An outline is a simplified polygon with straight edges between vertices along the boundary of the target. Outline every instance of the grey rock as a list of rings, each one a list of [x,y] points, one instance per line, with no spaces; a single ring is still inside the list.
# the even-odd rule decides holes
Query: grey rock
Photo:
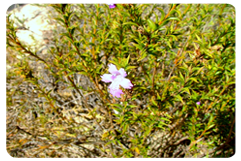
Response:
[[[16,34],[21,42],[25,42],[23,43],[28,46],[33,50],[38,50],[47,43],[48,39],[50,39],[52,35],[52,30],[56,28],[56,26],[53,19],[50,18],[50,13],[52,9],[48,6],[43,7],[31,4],[15,4],[11,6],[10,6],[7,12],[9,14],[11,14],[10,19],[14,21],[14,26],[17,27],[17,32]],[[19,5],[19,7],[16,6]]]

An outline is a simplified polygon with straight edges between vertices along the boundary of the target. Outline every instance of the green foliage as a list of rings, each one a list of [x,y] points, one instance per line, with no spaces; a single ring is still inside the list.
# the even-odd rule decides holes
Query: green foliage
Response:
[[[111,9],[105,4],[57,4],[48,6],[54,7],[55,15],[51,15],[60,26],[54,30],[53,45],[48,48],[48,54],[38,54],[19,40],[16,35],[17,29],[8,14],[7,21],[7,50],[9,54],[6,61],[13,68],[7,71],[7,114],[17,112],[14,126],[7,121],[7,149],[11,155],[15,156],[14,150],[23,148],[26,142],[30,142],[31,139],[40,137],[47,139],[38,145],[37,152],[45,152],[45,157],[58,156],[50,150],[55,146],[63,152],[65,147],[75,145],[82,150],[77,157],[231,157],[235,152],[235,11],[234,7],[227,4],[171,4],[167,5],[155,4],[117,4],[117,8]],[[108,84],[102,82],[100,76],[108,72],[109,63],[115,64],[118,68],[124,68],[134,86],[132,90],[125,90],[121,99],[113,98],[108,91]],[[25,133],[28,137],[12,139],[15,134],[14,128]],[[25,120],[30,118],[25,113],[36,115],[32,119],[32,124],[28,124]],[[35,153],[24,157],[42,157]],[[77,136],[85,136],[85,141],[79,141]],[[32,102],[27,98],[31,94]],[[60,85],[65,90],[60,90]]]

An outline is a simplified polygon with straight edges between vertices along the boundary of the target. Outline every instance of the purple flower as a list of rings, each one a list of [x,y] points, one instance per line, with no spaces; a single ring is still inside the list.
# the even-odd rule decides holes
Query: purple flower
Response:
[[[109,9],[110,7],[111,9],[116,7],[116,5],[114,4],[107,4],[109,5]]]
[[[107,83],[111,82],[110,86],[108,87],[110,91],[111,94],[115,97],[115,96],[119,98],[122,97],[119,95],[124,94],[121,89],[118,88],[121,86],[126,89],[131,89],[133,86],[129,79],[124,78],[127,76],[127,75],[124,69],[122,68],[118,70],[117,69],[115,65],[111,64],[109,64],[109,69],[108,71],[112,74],[103,74],[105,75],[101,76],[102,80],[103,81]]]
[[[196,102],[197,105],[200,105],[200,102]]]

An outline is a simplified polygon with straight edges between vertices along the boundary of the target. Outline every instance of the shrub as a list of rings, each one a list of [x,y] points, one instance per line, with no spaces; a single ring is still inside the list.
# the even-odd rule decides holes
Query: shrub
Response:
[[[37,47],[27,45],[20,41],[16,35],[17,30],[16,21],[11,19],[11,15],[7,15],[7,63],[10,67],[7,72],[7,149],[10,155],[16,157],[231,157],[235,152],[235,10],[233,6],[226,4],[118,4],[114,9],[105,4],[50,4],[54,11],[49,17],[54,18],[56,25],[51,43],[45,45],[47,49],[45,54],[41,53]],[[120,88],[123,92],[120,98],[114,97],[109,93],[108,84],[102,81],[101,76],[108,73],[108,64],[114,64],[118,69],[123,68],[127,74],[126,78],[130,80],[133,85],[131,89]]]

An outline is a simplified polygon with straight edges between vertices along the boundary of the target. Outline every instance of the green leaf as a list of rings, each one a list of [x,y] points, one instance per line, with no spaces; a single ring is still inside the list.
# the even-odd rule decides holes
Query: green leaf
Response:
[[[142,49],[140,55],[142,56],[136,61],[138,62],[144,59],[145,57],[146,59],[147,54],[146,49]]]
[[[234,82],[230,82],[226,85],[231,85],[236,83],[233,81]]]
[[[198,83],[197,79],[193,77],[189,78],[189,80],[191,80],[197,83]]]
[[[68,33],[63,33],[59,34],[62,35],[66,37],[72,44],[73,42],[73,41],[70,37]]]
[[[136,66],[129,66],[124,69],[127,71],[130,69],[133,69],[138,67]]]
[[[185,88],[184,89],[183,87],[182,92],[186,92],[190,95],[191,95],[190,92],[189,88],[187,87]]]
[[[159,29],[158,27],[158,31],[161,31],[167,29],[165,28],[160,27]]]
[[[117,61],[111,60],[107,60],[111,63],[112,63],[118,67],[121,67],[121,63],[120,65]]]
[[[168,35],[168,37],[172,37],[174,39],[172,40],[178,41],[177,37],[174,35]]]
[[[167,19],[163,21],[161,25],[158,27],[161,27],[165,25],[172,20],[180,21],[180,19],[176,17],[168,17]]]
[[[164,117],[159,118],[162,120],[168,121],[166,122],[172,122],[170,120]]]
[[[71,26],[70,28],[69,26],[69,32],[72,34],[70,35],[74,35],[74,32],[76,28],[76,26]]]
[[[157,7],[157,9],[161,12],[161,16],[160,21],[163,21],[165,17],[165,13],[162,8]]]
[[[157,25],[150,19],[148,19],[147,22],[149,27],[154,31],[157,29]]]
[[[181,96],[179,95],[175,95],[176,98],[182,102],[183,105],[184,103],[184,102]]]
[[[133,22],[126,22],[122,24],[124,25],[122,26],[127,25],[134,25],[138,27],[139,27],[139,25]]]
[[[168,41],[166,42],[169,48],[171,49],[172,47],[171,43]]]
[[[181,72],[179,72],[181,80],[181,82],[183,85],[185,81],[184,77]]]
[[[212,124],[208,126],[207,129],[210,129],[216,125],[214,124]]]
[[[74,41],[74,46],[79,47],[80,46],[80,42],[78,41]]]
[[[159,121],[158,126],[159,128],[163,128],[163,129],[165,128],[161,125],[163,125],[167,126],[167,124],[161,121]]]
[[[66,21],[68,21],[68,13],[65,13],[63,16]]]
[[[128,109],[129,108],[139,107],[137,105],[128,105]]]
[[[130,54],[129,54],[125,62],[125,65],[123,66],[127,66],[129,62]]]
[[[182,79],[177,76],[173,76],[169,79],[171,80],[175,80],[177,82],[182,81],[180,80]]]
[[[168,14],[170,15],[175,14],[173,13],[177,13],[179,18],[180,16],[181,18],[181,12],[178,10],[175,9],[173,10]],[[175,15],[173,15],[173,16],[174,16]]]
[[[195,35],[198,40],[198,41],[202,42],[201,38],[196,34]]]
[[[89,76],[87,72],[81,71],[82,72],[78,72],[78,74]]]
[[[103,64],[101,64],[101,66],[100,64],[98,68],[97,66],[96,73],[97,73],[101,74],[100,73],[101,68],[102,69]]]
[[[72,20],[71,19],[75,14],[75,12],[71,12],[70,14],[69,12],[69,16],[68,21]]]
[[[154,100],[154,97],[151,98],[152,103],[156,106],[158,106],[157,102]]]
[[[65,21],[63,19],[59,18],[55,18],[56,20],[60,22],[65,26]]]
[[[198,67],[195,67],[191,70],[196,71],[197,71],[196,74],[197,76],[202,70],[203,72],[203,70],[205,66],[201,67],[202,68]]]

